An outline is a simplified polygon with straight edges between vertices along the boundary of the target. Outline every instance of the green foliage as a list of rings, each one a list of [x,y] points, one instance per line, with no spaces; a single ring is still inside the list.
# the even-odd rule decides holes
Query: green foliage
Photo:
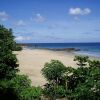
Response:
[[[99,67],[100,69],[100,61],[92,60],[94,61],[89,60],[88,62],[90,67]]]
[[[70,95],[71,100],[85,100],[83,99],[88,100],[99,100],[100,98],[100,81],[95,81],[92,77],[88,77],[86,81],[83,83],[78,84],[78,85],[72,93],[71,91],[71,97]]]
[[[27,88],[23,91],[21,93],[21,100],[41,100],[42,91],[41,87],[31,87]]]
[[[3,26],[0,25],[0,100],[10,100],[8,99],[13,100],[11,99],[15,100],[19,100],[18,97],[18,95],[12,86],[10,86],[10,80],[14,77],[16,76],[16,72],[18,71],[18,66],[16,57],[13,53],[12,55],[12,46],[13,46],[15,42],[14,41],[14,36],[12,35],[12,31],[11,29],[7,29]]]
[[[28,77],[24,75],[16,75],[16,77],[12,78],[10,82],[10,86],[14,88],[17,93],[21,93],[23,91],[27,88],[30,87],[31,82],[29,78],[28,80]]]
[[[98,61],[93,61],[89,60],[88,62],[90,63],[87,65],[90,65],[86,67],[82,67],[75,70],[71,76],[69,76],[68,82],[70,83],[68,84],[67,85],[68,89],[72,90],[71,91],[68,97],[69,99],[70,100],[70,99],[73,100],[85,100],[83,99],[88,100],[99,100],[100,98],[100,68],[99,66],[100,62]],[[70,87],[72,88],[69,88]]]
[[[84,83],[87,78],[87,76],[89,73],[88,68],[81,68],[83,67],[79,68],[73,71],[73,74],[69,76],[67,76],[67,88],[72,91],[74,91],[77,86],[79,85],[77,84]]]
[[[87,62],[89,57],[87,56],[75,56],[74,61],[78,61],[77,66],[78,64],[81,68],[82,67],[86,65],[86,61]]]
[[[51,60],[51,62],[50,63],[46,63],[43,69],[42,68],[42,73],[44,76],[49,82],[50,83],[45,84],[43,92],[45,96],[51,98],[53,100],[55,100],[57,98],[65,97],[66,93],[66,74],[67,74],[73,69],[68,67],[67,69],[60,61],[56,60]]]
[[[0,100],[31,100],[29,99],[28,98],[30,96],[36,96],[40,94],[38,93],[40,93],[38,89],[37,90],[35,89],[29,84],[31,83],[27,76],[23,75],[17,75],[18,69],[17,59],[15,53],[14,55],[12,51],[16,49],[17,47],[17,50],[21,49],[19,45],[19,48],[14,40],[14,36],[12,35],[12,31],[11,29],[7,29],[3,26],[0,26]],[[25,94],[24,95],[24,91],[26,91],[26,94],[28,90],[29,93],[28,94],[29,95]],[[26,98],[28,99],[22,98],[22,93],[23,95],[23,97],[28,97]],[[29,91],[30,88],[32,92],[30,92]],[[31,99],[32,100],[35,100],[33,99],[35,98]],[[37,95],[36,92],[36,90],[37,91]]]
[[[5,79],[5,80],[0,81],[0,100],[10,100],[8,99],[13,100],[40,100],[42,93],[42,89],[39,87],[33,87],[29,84],[31,83],[30,79],[28,79],[28,77],[24,75],[17,75],[10,80]]]
[[[51,100],[56,100],[54,99],[65,97],[66,95],[66,88],[64,86],[60,85],[49,84],[47,83],[44,88],[43,92],[44,94],[47,98],[51,98]]]
[[[16,54],[15,56],[12,52],[13,48],[16,43],[14,40],[14,36],[11,34],[13,34],[12,29],[8,29],[3,26],[0,25],[0,79],[6,78],[10,79],[15,75],[18,70],[18,66],[19,66],[17,63]]]
[[[7,49],[12,50],[12,46],[14,45],[14,36],[12,34],[12,30],[10,29],[5,28],[5,27],[0,25],[0,47],[2,51],[6,51]]]
[[[30,78],[29,80],[28,77],[24,75],[17,75],[17,76],[13,78],[10,82],[10,85],[8,86],[11,86],[17,94],[18,96],[19,94],[19,99],[22,100],[39,100],[42,93],[42,89],[39,87],[33,87],[29,84],[31,84]]]
[[[59,63],[59,61],[53,60],[53,63],[51,60],[51,63],[46,63],[44,68],[42,69],[42,73],[49,82],[50,83],[45,84],[43,91],[44,95],[52,100],[56,100],[58,98],[67,97],[68,100],[100,100],[100,61],[95,61],[89,60],[89,58],[87,56],[85,57],[76,56],[74,60],[79,62],[76,64],[82,67],[80,67],[76,69],[74,69],[70,67],[62,67],[63,64]],[[64,80],[63,83],[64,84],[59,84],[59,82],[60,80]],[[58,82],[53,81],[58,79],[59,80]],[[64,72],[63,70],[64,68]],[[59,72],[59,76],[58,74]],[[83,67],[84,66],[86,67]],[[59,77],[61,78],[58,78]]]
[[[0,79],[6,78],[10,78],[9,79],[14,76],[14,73],[15,75],[17,71],[18,73],[18,66],[20,65],[17,64],[17,60],[15,55],[14,54],[13,55],[11,51],[7,51],[5,52],[0,52]]]
[[[16,89],[12,88],[12,86],[10,84],[10,80],[6,79],[2,80],[0,80],[0,100],[19,100],[19,96],[15,90]]]
[[[8,50],[14,51],[18,50],[16,51],[21,50],[22,50],[22,47],[16,44],[15,40],[14,42],[14,38],[13,34],[12,29],[8,29],[6,28],[2,25],[0,25],[0,49],[3,53],[5,51],[6,52]]]
[[[42,68],[42,73],[47,80],[50,81],[51,81],[56,84],[61,84],[63,80],[63,77],[66,71],[66,68],[60,61],[56,60],[52,60],[50,61],[52,62],[48,63],[45,64],[43,70]]]

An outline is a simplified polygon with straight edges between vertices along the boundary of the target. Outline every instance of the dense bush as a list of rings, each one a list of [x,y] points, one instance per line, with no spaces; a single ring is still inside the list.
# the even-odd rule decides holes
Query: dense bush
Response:
[[[71,76],[69,76],[67,87],[71,92],[70,93],[68,96],[69,100],[71,99],[72,100],[85,100],[83,99],[88,100],[99,100],[100,98],[100,66],[99,68],[100,61],[92,61],[87,59],[87,60],[84,61],[89,63],[88,64],[87,67],[81,67],[75,70]],[[82,56],[82,58],[80,57],[82,60],[83,58]]]
[[[15,90],[10,84],[10,80],[6,79],[2,80],[0,80],[0,100],[19,100],[19,95]]]
[[[42,73],[47,80],[56,84],[62,84],[62,82],[64,82],[63,77],[64,79],[64,75],[66,71],[66,68],[60,61],[56,60],[52,60],[50,61],[52,62],[48,63],[45,64],[43,70],[42,68]],[[65,83],[63,83],[63,84],[64,84]]]
[[[16,73],[18,70],[18,66],[17,62],[16,55],[15,56],[12,52],[12,48],[15,42],[14,40],[14,36],[12,34],[12,30],[11,29],[7,29],[3,26],[0,26],[0,79],[7,78],[9,79],[13,77]]]
[[[0,81],[0,100],[40,100],[42,93],[42,89],[39,87],[32,87],[30,84],[31,80],[30,82],[30,78],[29,80],[28,77],[24,75],[17,75],[10,80],[5,79],[5,80]]]
[[[27,88],[23,91],[21,93],[21,100],[41,100],[42,92],[42,88],[40,87],[29,87]]]
[[[17,60],[15,55],[8,51],[7,53],[4,52],[0,53],[0,79],[4,78],[8,78],[9,79],[15,75],[16,73],[17,71],[18,73],[18,67]]]
[[[30,87],[31,82],[29,78],[28,80],[28,77],[24,75],[16,75],[16,77],[13,77],[10,81],[10,86],[14,88],[17,93],[21,93],[23,91],[27,88]]]
[[[66,95],[66,90],[65,86],[61,85],[47,84],[46,84],[43,90],[43,94],[46,96],[44,97],[51,98],[51,100],[56,100],[54,99],[65,97]]]
[[[31,84],[30,78],[29,80],[28,77],[24,75],[17,75],[16,77],[12,78],[12,79],[9,84],[9,86],[11,86],[19,97],[20,100],[36,100],[34,99],[39,100],[41,95],[42,95],[42,89],[39,87],[33,87],[29,84]]]
[[[44,89],[43,92],[46,97],[51,99],[52,100],[57,100],[55,99],[64,97],[68,99],[69,100],[100,100],[100,61],[90,60],[89,59],[87,56],[75,56],[75,59],[73,60],[77,61],[77,65],[80,66],[76,69],[74,69],[70,67],[66,67],[59,61],[54,60],[49,63],[46,63],[43,69],[42,68],[42,73],[44,76],[48,81],[48,83],[44,85]],[[59,84],[59,82],[62,83],[64,84]],[[59,80],[58,82],[54,80]],[[86,67],[83,67],[84,66]]]

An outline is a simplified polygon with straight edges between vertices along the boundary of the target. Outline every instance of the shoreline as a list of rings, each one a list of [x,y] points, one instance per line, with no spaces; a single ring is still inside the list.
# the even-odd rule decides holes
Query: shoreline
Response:
[[[41,50],[45,50],[56,51],[66,52],[70,52],[74,54],[74,55],[85,56],[90,56],[88,57],[93,58],[100,59],[100,55],[94,54],[93,55],[91,51],[91,53],[87,51],[84,51],[80,49],[74,48],[42,48],[36,47],[32,48],[34,47],[23,46],[23,49],[28,49],[32,50],[36,49],[37,51],[37,49]]]

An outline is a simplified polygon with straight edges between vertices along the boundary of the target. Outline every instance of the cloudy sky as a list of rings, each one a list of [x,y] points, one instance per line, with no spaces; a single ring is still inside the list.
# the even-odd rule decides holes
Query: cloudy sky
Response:
[[[100,42],[100,0],[0,0],[0,24],[2,24],[6,26],[8,28],[12,28],[15,36],[17,38],[15,38],[17,42],[42,42],[87,42]]]

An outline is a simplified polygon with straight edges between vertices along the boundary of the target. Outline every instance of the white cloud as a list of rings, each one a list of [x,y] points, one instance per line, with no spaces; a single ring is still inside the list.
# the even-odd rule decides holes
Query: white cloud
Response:
[[[1,11],[0,14],[0,19],[1,21],[5,21],[8,20],[8,16],[9,17],[7,13],[5,11]]]
[[[32,38],[28,36],[18,36],[14,39],[18,41],[30,40]]]
[[[70,8],[69,10],[69,14],[72,15],[87,15],[91,13],[91,9],[87,8],[82,9],[80,8]]]
[[[24,21],[22,20],[20,20],[14,24],[17,26],[25,26],[26,25]]]
[[[38,13],[38,14],[35,15],[35,18],[32,18],[30,19],[38,23],[41,23],[45,21],[45,19],[42,15]]]

